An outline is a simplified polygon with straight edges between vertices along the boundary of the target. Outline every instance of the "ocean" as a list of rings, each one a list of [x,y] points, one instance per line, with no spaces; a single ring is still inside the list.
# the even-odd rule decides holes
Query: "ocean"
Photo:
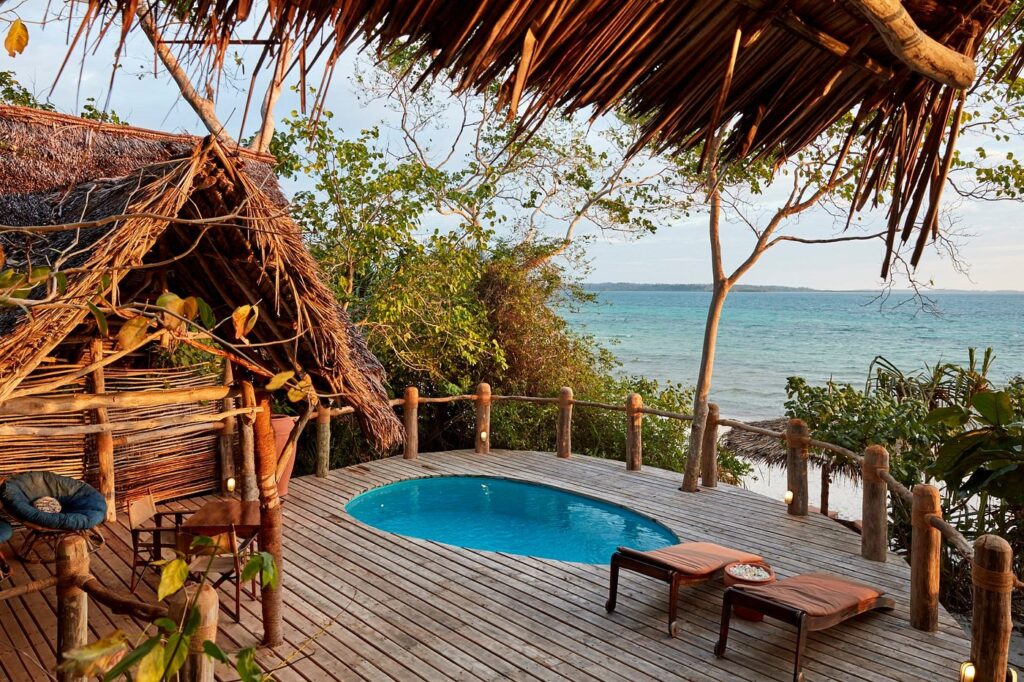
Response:
[[[940,362],[967,363],[969,347],[994,349],[996,357],[989,376],[996,383],[1024,373],[1024,293],[932,293],[939,313],[928,313],[911,303],[896,305],[907,296],[895,293],[884,305],[868,292],[736,292],[728,296],[721,321],[711,396],[720,406],[722,417],[752,420],[784,416],[786,378],[798,375],[817,385],[831,379],[863,387],[871,361],[880,354],[906,373]],[[571,325],[609,347],[622,364],[622,373],[691,385],[695,384],[710,293],[670,291],[599,291],[597,303],[564,315]],[[839,480],[831,486],[831,508],[845,518],[860,519],[861,494],[857,483]],[[757,465],[743,486],[780,500],[786,488],[786,472]],[[809,477],[809,498],[815,506],[820,495],[820,476],[813,470]]]
[[[924,311],[911,302],[897,306],[907,295],[895,292],[883,306],[871,292],[731,292],[722,315],[711,397],[720,405],[723,416],[748,420],[783,416],[786,378],[798,375],[817,385],[830,379],[863,387],[871,361],[880,354],[906,373],[940,362],[967,363],[968,347],[994,348],[996,358],[989,377],[998,382],[1024,373],[1024,293],[933,293],[939,314]],[[597,303],[565,315],[571,324],[609,348],[622,363],[621,372],[690,385],[695,384],[710,293],[670,291],[599,291]]]

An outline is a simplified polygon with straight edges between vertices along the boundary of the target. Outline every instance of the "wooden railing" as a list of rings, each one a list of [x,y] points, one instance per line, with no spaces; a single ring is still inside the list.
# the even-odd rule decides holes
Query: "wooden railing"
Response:
[[[861,467],[863,480],[861,554],[868,560],[885,562],[889,556],[888,497],[891,492],[912,511],[910,622],[913,628],[932,632],[938,629],[940,562],[943,541],[972,564],[973,600],[971,662],[975,682],[1004,682],[1008,669],[1009,641],[1012,630],[1011,599],[1013,590],[1024,587],[1012,571],[1012,549],[1007,541],[995,535],[982,535],[972,544],[951,524],[942,518],[939,489],[929,484],[918,484],[909,490],[889,473],[889,452],[875,444],[860,454],[841,446],[812,438],[805,422],[792,418],[783,432],[720,417],[718,405],[710,404],[700,455],[701,484],[705,487],[717,486],[717,445],[719,428],[727,427],[782,441],[787,448],[787,513],[796,516],[808,515],[808,457],[811,447]],[[402,408],[406,435],[404,459],[418,458],[418,405],[467,401],[475,404],[475,452],[488,454],[491,440],[490,413],[493,403],[517,402],[557,406],[556,456],[570,458],[573,408],[586,408],[625,413],[626,427],[625,463],[631,472],[642,468],[642,422],[645,415],[692,422],[692,415],[645,407],[641,395],[632,392],[621,405],[574,399],[572,388],[562,387],[558,398],[492,394],[489,384],[481,383],[474,394],[423,398],[415,387],[406,388],[403,398],[392,399],[391,405]],[[325,476],[328,469],[330,417],[354,412],[351,407],[331,408],[323,406],[317,420],[317,474]]]

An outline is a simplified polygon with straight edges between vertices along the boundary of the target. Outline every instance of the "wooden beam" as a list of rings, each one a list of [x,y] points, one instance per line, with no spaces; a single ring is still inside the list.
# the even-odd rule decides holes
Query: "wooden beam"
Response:
[[[106,504],[106,521],[110,523],[116,522],[115,474],[114,467],[114,444],[112,434],[105,430],[95,433],[95,443],[97,452],[98,480],[99,491],[104,497]],[[93,393],[98,395],[105,394],[105,373],[104,368],[101,364],[91,374]],[[93,364],[102,358],[103,352],[103,340],[95,337],[90,344],[90,359]],[[93,412],[95,424],[99,426],[109,426],[107,407],[97,407]]]
[[[229,492],[228,481],[235,478],[235,457],[234,446],[237,429],[237,418],[233,415],[224,416],[224,428],[217,440],[220,459],[221,491],[225,493]],[[232,363],[230,359],[225,359],[222,380],[224,386],[230,387],[234,383]],[[224,398],[222,402],[222,412],[227,412],[235,408],[234,398],[230,396]]]
[[[211,387],[107,393],[100,395],[78,394],[47,396],[49,397],[35,396],[11,399],[0,403],[0,415],[46,415],[67,412],[76,412],[104,407],[109,408],[128,408],[147,407],[222,399],[230,395],[237,395],[237,390],[224,386]]]

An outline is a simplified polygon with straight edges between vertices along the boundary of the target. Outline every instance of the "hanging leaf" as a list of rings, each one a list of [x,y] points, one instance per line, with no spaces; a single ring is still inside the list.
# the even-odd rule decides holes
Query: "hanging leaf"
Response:
[[[109,332],[108,323],[105,314],[96,305],[89,301],[87,305],[94,318],[96,321],[99,332],[104,337],[108,336]]]
[[[145,337],[151,321],[147,318],[142,316],[137,316],[126,321],[118,332],[117,339],[117,345],[122,350],[133,348],[139,345]]]
[[[25,275],[12,269],[6,269],[0,273],[0,289],[9,289],[20,286],[26,280]]]
[[[274,375],[267,384],[265,388],[269,391],[273,391],[281,388],[290,379],[294,376],[295,372],[293,371],[285,371]]]
[[[199,299],[194,296],[190,296],[185,298],[182,305],[181,315],[188,320],[191,321],[195,319],[197,315],[199,306]]]
[[[197,305],[199,318],[203,326],[208,329],[211,329],[216,326],[216,319],[210,306],[203,298],[195,297]]]
[[[206,655],[218,662],[225,664],[231,663],[227,656],[219,646],[214,641],[208,640],[203,641],[203,650]]]
[[[66,293],[68,284],[67,275],[63,272],[59,271],[54,275],[57,286],[58,293],[62,294]]]
[[[261,682],[263,675],[261,670],[255,661],[255,650],[252,648],[247,648],[239,651],[236,656],[236,671],[242,682]]]
[[[69,677],[82,677],[86,678],[102,675],[122,661],[128,649],[127,637],[124,632],[118,630],[86,646],[64,652],[64,660],[58,668],[62,672],[69,673]]]
[[[236,308],[232,315],[232,320],[234,327],[234,332],[237,339],[246,341],[246,335],[252,330],[255,325],[259,315],[259,311],[257,306],[244,305]]]
[[[170,561],[162,566],[160,580],[158,588],[158,601],[162,601],[167,597],[177,592],[183,587],[188,575],[188,564],[182,559],[178,558]]]
[[[10,57],[14,57],[23,52],[28,45],[29,37],[27,28],[21,19],[15,19],[11,24],[4,42],[4,46]]]
[[[169,680],[174,680],[176,674],[183,664],[189,652],[190,637],[189,637],[176,632],[169,636],[165,649],[164,674],[164,679]]]
[[[148,639],[141,644],[126,655],[115,665],[107,671],[103,678],[103,682],[112,682],[120,677],[135,666],[143,658],[160,642],[161,636],[157,635]]]
[[[184,316],[185,301],[176,294],[169,292],[165,292],[156,301],[156,306],[166,309],[170,314],[162,314],[162,322],[165,327],[170,330],[175,330],[181,327],[184,323],[180,318]]]
[[[28,284],[38,284],[46,281],[50,277],[51,269],[47,266],[36,266],[31,268],[28,279]]]

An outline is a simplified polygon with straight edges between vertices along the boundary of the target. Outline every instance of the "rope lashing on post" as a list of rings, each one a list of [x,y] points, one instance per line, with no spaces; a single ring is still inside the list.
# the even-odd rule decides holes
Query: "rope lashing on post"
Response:
[[[1013,573],[1006,572],[994,571],[977,564],[972,565],[972,583],[976,586],[991,591],[1001,593],[1011,593],[1020,582]]]

